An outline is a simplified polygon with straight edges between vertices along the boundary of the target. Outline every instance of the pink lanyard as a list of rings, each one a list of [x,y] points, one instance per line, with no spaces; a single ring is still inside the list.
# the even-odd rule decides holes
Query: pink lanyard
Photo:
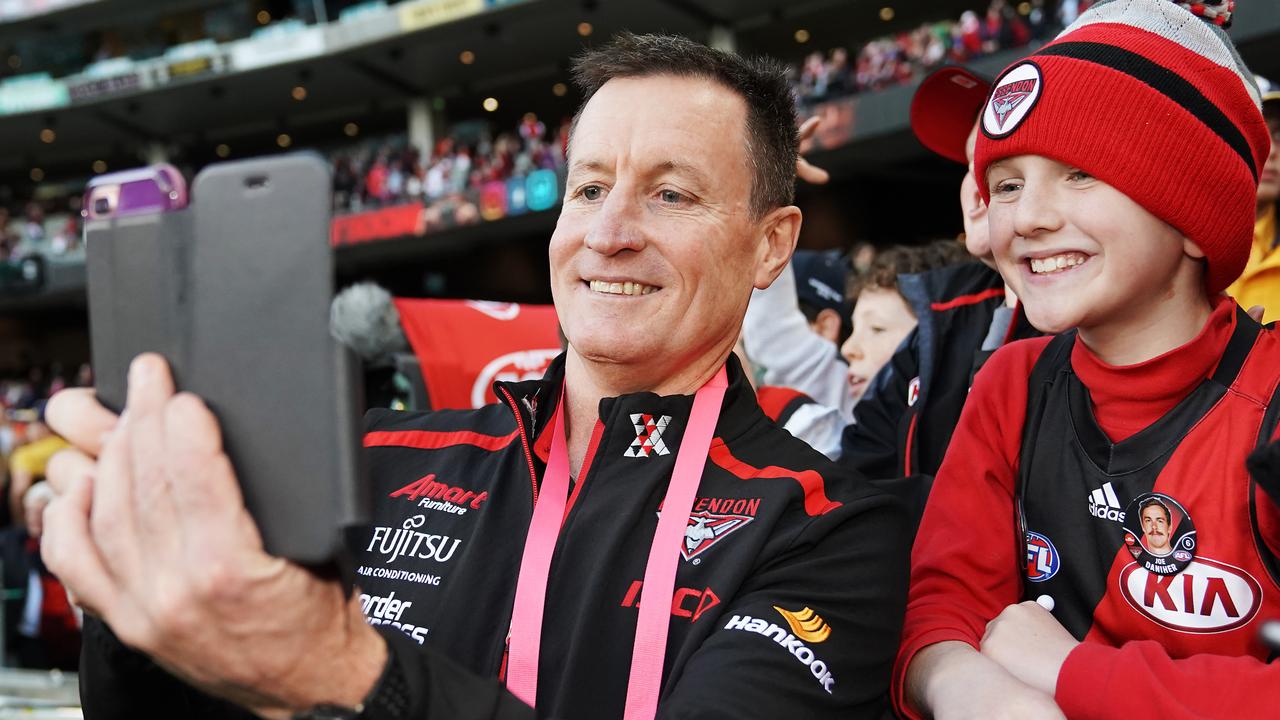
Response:
[[[722,367],[712,380],[698,390],[664,501],[644,574],[642,599],[640,603],[624,715],[624,720],[650,720],[655,718],[669,626],[669,617],[679,553],[727,387],[726,371]],[[550,563],[565,512],[568,490],[568,461],[562,408],[554,428],[548,463],[533,514],[522,557],[512,616],[506,685],[515,696],[531,706],[535,705],[540,641]]]

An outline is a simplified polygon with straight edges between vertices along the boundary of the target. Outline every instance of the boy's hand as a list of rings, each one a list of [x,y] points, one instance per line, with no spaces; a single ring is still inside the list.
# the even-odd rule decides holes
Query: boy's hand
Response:
[[[77,446],[52,458],[48,478],[57,495],[45,510],[42,552],[45,562],[87,610],[101,617],[124,643],[144,653],[187,682],[263,713],[282,716],[325,702],[356,706],[372,687],[385,663],[386,644],[363,620],[358,603],[336,581],[323,579],[294,564],[265,554],[258,530],[245,508],[232,467],[222,447],[218,422],[198,397],[175,393],[169,369],[160,356],[143,354],[131,365],[125,414],[118,418],[97,403],[91,390],[65,391],[52,398],[47,412],[51,428]]]
[[[818,185],[826,184],[830,179],[829,173],[825,170],[809,163],[803,156],[797,158],[796,171],[798,177],[809,184]],[[799,146],[801,154],[807,152],[812,144],[812,138],[821,123],[821,118],[816,115],[806,120],[799,129]]]
[[[1249,308],[1246,312],[1253,320],[1259,323],[1262,323],[1265,312],[1264,306],[1260,305],[1256,305]]]
[[[1046,609],[1036,602],[1029,601],[1008,606],[1001,614],[988,623],[986,633],[981,642],[981,653],[994,661],[1023,683],[1052,697],[1055,692],[1059,672],[1069,653],[1079,644]]]

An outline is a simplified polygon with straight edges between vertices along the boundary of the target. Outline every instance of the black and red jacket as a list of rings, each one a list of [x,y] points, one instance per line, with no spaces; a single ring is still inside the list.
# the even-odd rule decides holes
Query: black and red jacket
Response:
[[[689,523],[677,576],[659,716],[666,718],[796,717],[817,718],[875,717],[882,713],[905,602],[909,540],[907,516],[899,504],[782,431],[762,413],[736,361],[729,360],[730,384]],[[563,360],[557,360],[543,380],[497,384],[499,403],[476,410],[421,414],[371,410],[365,440],[376,499],[372,525],[351,536],[361,600],[369,623],[381,626],[406,674],[412,701],[403,718],[532,717],[500,684],[521,553],[546,460],[563,372]],[[586,459],[575,481],[549,577],[538,686],[538,717],[621,718],[645,564],[693,397],[639,393],[602,401]],[[88,717],[110,717],[94,710],[101,697],[84,697]],[[670,418],[659,434],[647,419]]]
[[[1006,303],[1002,276],[979,261],[974,261],[898,277],[899,289],[918,318],[918,326],[874,379],[871,388],[854,409],[854,423],[845,427],[839,463],[876,480],[902,479],[893,485],[920,512],[959,419],[974,377],[992,352],[982,350],[997,310]],[[1039,335],[1018,310],[999,343]]]

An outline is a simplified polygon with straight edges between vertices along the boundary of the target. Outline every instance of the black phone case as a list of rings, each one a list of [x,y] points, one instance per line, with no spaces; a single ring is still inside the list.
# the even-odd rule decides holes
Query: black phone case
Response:
[[[343,528],[366,520],[368,500],[361,470],[358,362],[329,332],[328,313],[333,291],[333,258],[329,244],[330,170],[316,155],[297,154],[209,166],[195,178],[190,208],[153,215],[90,221],[85,225],[93,359],[98,395],[104,405],[119,410],[124,404],[128,363],[142,351],[158,351],[170,361],[178,388],[201,396],[221,422],[224,446],[236,470],[247,507],[257,523],[268,553],[313,566],[341,556]]]

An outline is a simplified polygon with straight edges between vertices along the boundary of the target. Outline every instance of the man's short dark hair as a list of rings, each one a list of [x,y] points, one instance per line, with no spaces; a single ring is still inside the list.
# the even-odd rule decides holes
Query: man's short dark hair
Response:
[[[1155,506],[1160,508],[1163,512],[1167,523],[1172,523],[1171,513],[1168,507],[1162,501],[1157,498],[1150,498],[1142,503],[1140,509],[1140,516],[1144,513],[1147,508]]]
[[[794,198],[798,137],[794,100],[782,66],[768,58],[745,58],[735,54],[713,49],[682,36],[668,35],[638,35],[622,31],[605,45],[588,51],[573,60],[572,78],[584,95],[583,106],[610,79],[662,75],[710,78],[742,97],[747,108],[745,133],[747,137],[746,155],[753,175],[751,207],[757,218],[774,208],[792,204]]]

